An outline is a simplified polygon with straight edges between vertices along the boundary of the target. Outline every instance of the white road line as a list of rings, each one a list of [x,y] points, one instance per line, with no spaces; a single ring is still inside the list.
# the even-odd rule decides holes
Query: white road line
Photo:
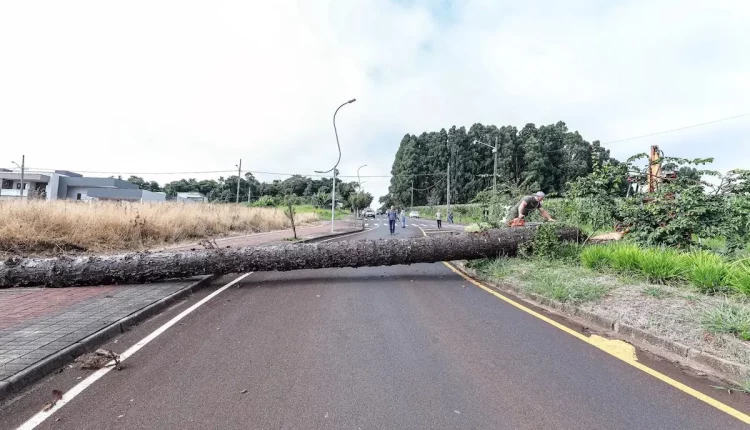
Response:
[[[46,411],[41,411],[22,424],[17,430],[30,430],[35,428],[40,424],[90,386],[109,372],[114,368],[114,361],[110,361],[106,366],[98,370],[76,385],[64,394],[53,407]],[[168,329],[189,314],[228,288],[232,286],[253,273],[249,272],[242,275],[215,291],[176,316],[147,336],[121,354],[120,361],[123,362]]]
[[[374,223],[374,227],[379,227],[379,225],[377,222],[375,225]]]
[[[369,226],[369,223],[365,223],[364,226],[367,227]]]

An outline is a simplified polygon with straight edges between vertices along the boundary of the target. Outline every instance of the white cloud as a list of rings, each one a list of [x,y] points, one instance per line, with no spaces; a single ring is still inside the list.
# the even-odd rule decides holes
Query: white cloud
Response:
[[[402,134],[480,122],[501,125],[565,121],[588,139],[614,140],[750,111],[750,29],[750,5],[743,1],[684,1],[576,2],[455,1],[445,9],[430,1],[402,3],[358,0],[247,2],[154,1],[131,2],[4,2],[0,7],[0,117],[1,167],[24,152],[33,167],[113,171],[187,171],[231,169],[239,158],[253,170],[308,173],[330,167],[337,157],[330,117],[338,104],[355,96],[359,101],[339,112],[338,123],[343,149],[342,174],[355,174],[359,165],[368,164],[361,174],[388,174]],[[749,165],[750,117],[662,136],[611,145],[615,157],[645,151],[650,144],[659,144],[671,155],[714,155],[718,169]],[[388,179],[369,178],[365,186],[379,196],[386,192]],[[148,176],[162,182],[172,177]]]

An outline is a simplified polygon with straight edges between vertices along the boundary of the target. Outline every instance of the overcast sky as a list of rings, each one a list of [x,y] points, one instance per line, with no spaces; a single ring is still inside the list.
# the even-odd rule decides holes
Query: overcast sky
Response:
[[[230,170],[241,157],[246,170],[308,174],[333,167],[337,155],[331,119],[337,105],[355,96],[357,102],[340,110],[337,121],[343,151],[341,175],[354,175],[361,164],[363,175],[388,175],[402,135],[476,123],[522,126],[530,121],[539,125],[562,120],[589,140],[612,141],[750,112],[750,2],[746,0],[546,1],[333,0],[245,1],[0,1],[0,167],[9,167],[24,154],[30,167],[105,172],[173,172]],[[608,145],[615,157],[624,158],[659,143],[668,156],[714,156],[716,169],[750,168],[750,115],[736,119],[663,135]],[[388,178],[363,178],[365,188],[377,197],[387,192]],[[161,183],[182,177],[218,177],[214,175],[140,175]],[[262,181],[277,177],[256,174]]]

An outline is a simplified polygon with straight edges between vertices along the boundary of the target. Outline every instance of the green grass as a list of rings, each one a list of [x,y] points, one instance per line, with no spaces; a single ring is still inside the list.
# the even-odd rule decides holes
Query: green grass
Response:
[[[508,258],[501,257],[496,259],[487,259],[470,262],[469,266],[493,278],[504,280],[509,279],[526,292],[534,293],[561,302],[576,304],[600,299],[608,293],[609,287],[603,285],[591,276],[591,272],[579,265],[572,265],[568,262],[559,260]]]
[[[322,220],[330,220],[331,216],[331,209],[316,208],[311,205],[297,205],[296,208],[297,213],[308,212],[316,213],[320,218]],[[342,219],[352,213],[347,210],[337,209],[335,217],[336,220]]]
[[[611,267],[612,263],[611,258],[612,253],[610,247],[603,245],[592,245],[583,249],[580,255],[581,263],[586,267],[591,269],[598,270]]]
[[[640,270],[646,277],[649,282],[663,284],[684,279],[687,267],[684,258],[676,251],[669,249],[647,249],[641,251],[638,265]]]
[[[686,266],[686,278],[703,293],[712,293],[722,291],[727,285],[729,270],[730,266],[726,263],[724,259],[717,255],[706,251],[696,251],[682,255]]]
[[[671,296],[671,294],[667,291],[662,288],[655,286],[648,286],[643,289],[642,292],[644,294],[655,298],[660,299]]]
[[[735,291],[746,295],[750,295],[750,259],[744,259],[736,262],[730,265],[727,277],[728,286]]]
[[[604,245],[587,246],[580,254],[580,261],[583,266],[596,270],[611,269],[621,276],[645,278],[648,282],[660,284],[678,284],[687,282],[703,293],[710,294],[730,290],[750,296],[750,259],[731,263],[721,256],[707,251],[695,251],[688,253],[683,253],[667,248],[642,248],[630,243],[612,243]]]
[[[611,267],[617,271],[626,272],[639,272],[642,258],[642,249],[634,245],[626,243],[619,243],[612,245],[611,266]]]
[[[560,302],[576,304],[600,299],[606,295],[609,289],[593,280],[586,279],[581,277],[571,277],[569,274],[555,268],[541,268],[531,272],[528,277],[528,284],[523,287],[526,290]]]
[[[701,324],[708,331],[714,333],[727,333],[732,334],[743,340],[750,340],[750,309],[736,304],[732,304],[727,302],[705,312],[702,317]]]

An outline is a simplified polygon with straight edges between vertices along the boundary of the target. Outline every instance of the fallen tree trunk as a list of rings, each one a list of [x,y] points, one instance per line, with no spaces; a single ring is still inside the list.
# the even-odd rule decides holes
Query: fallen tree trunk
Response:
[[[219,275],[260,271],[284,271],[307,269],[396,265],[482,258],[503,255],[514,256],[519,245],[533,238],[536,228],[527,227],[498,229],[478,233],[458,234],[444,234],[426,237],[380,240],[360,240],[236,248],[165,252],[148,252],[101,256],[45,258],[12,258],[0,263],[0,288],[43,285],[57,287],[151,282],[209,274]],[[581,232],[574,228],[559,228],[560,240],[577,241]]]

